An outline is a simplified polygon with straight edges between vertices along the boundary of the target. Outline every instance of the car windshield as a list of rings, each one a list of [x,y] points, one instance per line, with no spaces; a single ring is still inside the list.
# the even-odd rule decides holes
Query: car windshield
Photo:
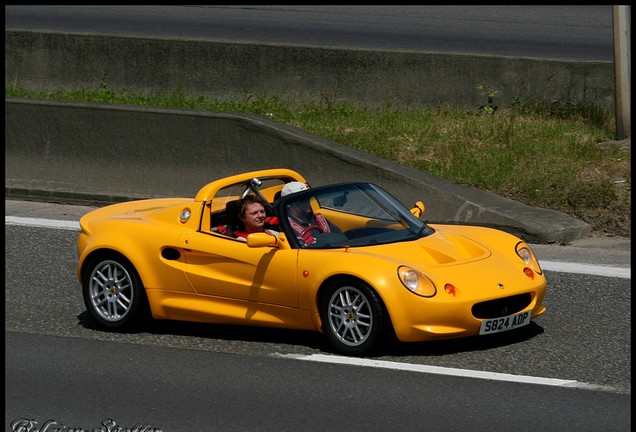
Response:
[[[429,235],[433,232],[427,224],[414,215],[395,198],[377,185],[366,183],[346,183],[337,185],[317,187],[285,197],[276,204],[277,212],[281,217],[281,227],[298,247],[307,248],[331,248],[367,246],[412,240]]]

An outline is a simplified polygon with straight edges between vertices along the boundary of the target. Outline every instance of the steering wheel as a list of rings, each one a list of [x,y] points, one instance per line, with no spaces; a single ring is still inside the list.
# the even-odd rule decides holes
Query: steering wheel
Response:
[[[317,225],[310,225],[308,226],[303,228],[301,232],[299,234],[300,237],[302,237],[310,231],[314,229],[324,233],[323,228]]]

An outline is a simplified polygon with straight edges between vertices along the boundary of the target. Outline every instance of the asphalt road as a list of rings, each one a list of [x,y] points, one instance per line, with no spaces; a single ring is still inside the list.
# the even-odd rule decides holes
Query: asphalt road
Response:
[[[49,30],[124,35],[153,36],[234,41],[254,43],[276,43],[302,45],[461,53],[586,60],[613,61],[612,5],[585,6],[581,5],[480,5],[476,6],[408,5],[351,6],[347,5],[212,5],[163,6],[85,5],[78,6],[9,5],[5,7],[5,28]]]
[[[331,355],[319,333],[168,322],[158,322],[137,333],[108,333],[96,330],[84,310],[75,271],[75,231],[66,225],[55,228],[46,220],[39,226],[5,224],[5,339],[5,423],[8,431],[13,421],[34,422],[41,428],[48,420],[69,428],[106,428],[103,423],[130,428],[139,424],[166,431],[225,430],[422,430],[422,425],[435,430],[529,430],[628,431],[631,424],[631,279],[548,270],[547,313],[523,331],[491,337],[435,343],[398,345],[361,366],[355,360]],[[88,208],[7,201],[5,215],[73,221]],[[513,381],[462,375],[458,370],[515,377]],[[553,384],[523,383],[521,376],[547,379]],[[433,368],[442,368],[449,375],[441,374]],[[569,385],[554,385],[565,380]]]

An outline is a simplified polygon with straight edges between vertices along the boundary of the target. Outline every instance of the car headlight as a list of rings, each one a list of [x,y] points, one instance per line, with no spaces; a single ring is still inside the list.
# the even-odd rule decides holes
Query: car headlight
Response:
[[[519,257],[534,271],[538,274],[542,274],[542,270],[536,257],[530,247],[523,242],[519,242],[516,247],[516,252]]]
[[[403,285],[410,291],[415,294],[425,297],[433,297],[436,293],[436,288],[433,282],[427,277],[424,274],[409,267],[404,266],[400,266],[397,271],[398,277]]]

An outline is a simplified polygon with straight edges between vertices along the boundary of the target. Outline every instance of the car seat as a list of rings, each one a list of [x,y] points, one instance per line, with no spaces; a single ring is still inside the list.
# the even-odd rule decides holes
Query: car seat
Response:
[[[240,200],[235,200],[227,202],[226,207],[226,233],[228,236],[235,237],[234,231],[241,231],[243,227],[242,222],[239,217],[240,207]]]

